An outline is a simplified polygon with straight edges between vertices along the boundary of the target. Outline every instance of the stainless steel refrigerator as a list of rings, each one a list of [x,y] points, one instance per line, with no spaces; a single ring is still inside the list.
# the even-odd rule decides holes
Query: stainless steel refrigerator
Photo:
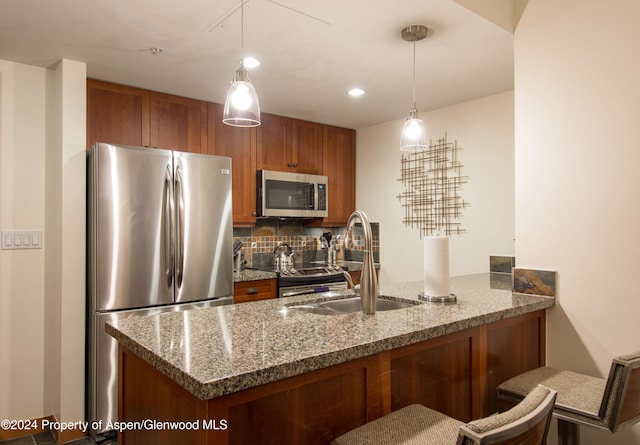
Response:
[[[108,420],[117,421],[117,343],[105,331],[105,323],[128,317],[232,303],[233,290],[231,167],[231,158],[138,147],[120,146],[98,143],[89,151],[87,169],[88,186],[87,224],[87,422],[102,421],[102,428],[92,431],[93,435],[105,433]]]

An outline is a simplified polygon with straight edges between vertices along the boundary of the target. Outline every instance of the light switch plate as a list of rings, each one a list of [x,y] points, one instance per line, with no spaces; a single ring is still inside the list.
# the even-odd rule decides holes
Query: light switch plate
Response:
[[[34,249],[42,249],[43,241],[43,231],[1,231],[0,236],[1,246],[2,250],[11,250]]]

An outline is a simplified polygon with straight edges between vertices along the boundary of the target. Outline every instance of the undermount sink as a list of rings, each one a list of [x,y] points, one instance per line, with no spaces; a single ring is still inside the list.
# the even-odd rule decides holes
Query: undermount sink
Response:
[[[361,304],[360,297],[354,297],[343,299],[304,304],[300,304],[289,306],[288,309],[296,310],[321,315],[336,315],[361,312]],[[378,297],[376,311],[388,311],[413,307],[420,304],[419,302],[410,300],[391,299],[383,297]]]

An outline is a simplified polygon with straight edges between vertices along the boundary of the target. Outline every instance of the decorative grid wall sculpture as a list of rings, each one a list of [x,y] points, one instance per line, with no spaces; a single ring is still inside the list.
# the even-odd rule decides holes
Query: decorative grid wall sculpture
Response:
[[[457,145],[457,141],[448,142],[446,133],[443,138],[438,139],[435,144],[431,143],[429,149],[421,152],[403,154],[401,161],[401,176],[399,180],[403,183],[405,190],[397,196],[405,210],[403,221],[405,226],[419,229],[421,238],[425,236],[463,234],[465,230],[457,220],[462,216],[462,210],[470,205],[458,194],[462,185],[468,182],[469,178],[462,175],[461,170],[463,166],[458,160],[458,151],[462,149]]]

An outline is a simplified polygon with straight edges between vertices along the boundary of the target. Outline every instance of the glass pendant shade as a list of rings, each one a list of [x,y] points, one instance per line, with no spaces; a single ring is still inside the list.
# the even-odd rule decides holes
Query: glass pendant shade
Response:
[[[417,111],[415,108],[411,110],[409,118],[405,122],[402,131],[400,141],[400,150],[404,151],[413,152],[423,151],[429,149],[426,127],[423,121],[419,116]]]
[[[416,42],[428,37],[429,29],[423,25],[411,25],[404,28],[401,33],[402,39],[413,43],[413,107],[408,118],[403,127],[400,140],[400,151],[415,152],[425,151],[429,149],[426,127],[422,119],[419,117],[416,106]]]
[[[231,126],[246,127],[252,127],[261,125],[260,116],[260,107],[256,91],[249,79],[246,69],[242,66],[236,72],[236,76],[229,89],[226,97],[223,115],[223,123]]]

